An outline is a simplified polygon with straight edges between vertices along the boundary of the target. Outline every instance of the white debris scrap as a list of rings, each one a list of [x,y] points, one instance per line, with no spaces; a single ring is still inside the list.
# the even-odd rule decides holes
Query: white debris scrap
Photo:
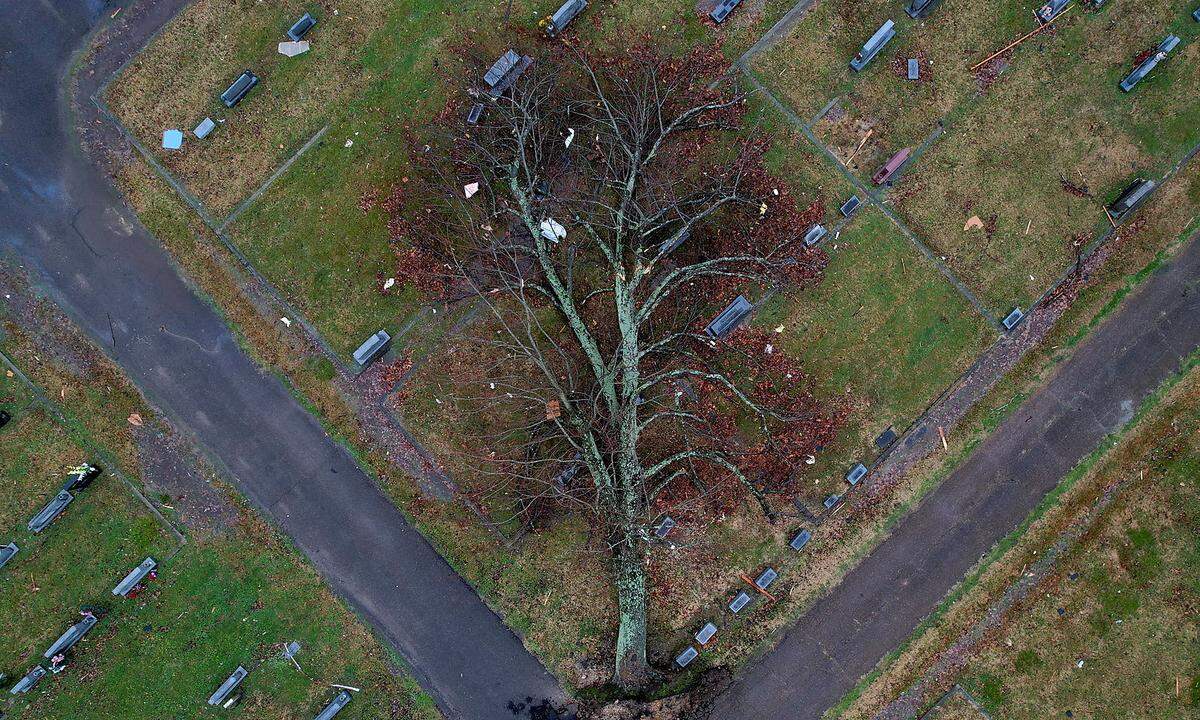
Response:
[[[557,243],[561,240],[566,238],[567,233],[565,227],[552,218],[544,219],[540,224],[540,233],[542,237],[551,242]]]
[[[383,285],[383,290],[387,290],[394,286],[396,281],[395,278],[388,278]]]
[[[464,185],[463,189],[465,197],[469,199],[470,198],[479,191],[479,182],[474,182]]]
[[[565,146],[569,148],[575,136],[575,130],[572,128],[568,128],[568,133],[564,141]]]
[[[278,53],[288,57],[294,57],[308,52],[311,44],[307,41],[286,41],[278,43]]]
[[[292,322],[289,318],[285,317],[281,317],[280,320],[286,327],[290,327],[292,323]]]

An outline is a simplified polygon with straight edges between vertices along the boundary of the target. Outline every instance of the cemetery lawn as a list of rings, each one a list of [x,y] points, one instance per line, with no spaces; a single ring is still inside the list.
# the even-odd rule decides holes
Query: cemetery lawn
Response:
[[[1200,633],[1195,610],[1200,601],[1200,549],[1194,529],[1200,521],[1200,371],[1192,370],[1179,398],[1127,442],[1119,461],[1110,463],[1104,469],[1110,480],[1129,478],[1129,484],[1078,544],[1060,560],[1062,571],[1020,608],[999,635],[974,656],[959,681],[996,717],[1017,718],[1063,717],[1068,710],[1076,717],[1191,717],[1200,712]]]
[[[525,31],[515,35],[500,32],[506,5],[502,0],[354,1],[348,6],[303,2],[263,3],[198,0],[182,12],[112,83],[105,94],[109,107],[145,146],[200,199],[218,224],[324,125],[331,129],[227,229],[233,241],[265,277],[313,324],[335,350],[346,358],[368,335],[382,328],[394,334],[412,318],[420,303],[403,277],[386,293],[381,285],[396,273],[396,252],[404,244],[391,242],[382,211],[360,209],[360,200],[370,192],[386,192],[407,174],[410,148],[452,91],[462,90],[478,68],[464,69],[460,47],[479,45],[481,66],[511,46],[536,54],[546,41],[536,32],[537,21],[557,8],[557,0],[514,0],[510,22]],[[582,38],[620,51],[634,38],[683,51],[702,41],[717,39],[732,58],[744,51],[792,5],[786,0],[770,0],[757,9],[741,8],[718,30],[705,26],[693,0],[670,0],[662,3],[594,3],[570,28]],[[289,24],[304,11],[312,12],[319,22],[309,35],[313,50],[290,60],[275,52]],[[182,152],[161,150],[160,133],[171,126],[189,130],[205,116],[228,119],[203,141],[188,135]],[[251,68],[263,81],[235,109],[226,110],[217,96],[245,68]]]
[[[1017,53],[995,84],[948,126],[947,134],[914,164],[890,195],[901,214],[991,310],[1003,317],[1013,306],[1028,307],[1073,263],[1076,251],[1110,227],[1103,209],[1136,177],[1161,178],[1200,138],[1198,90],[1200,86],[1200,31],[1190,16],[1191,4],[1175,0],[1159,0],[1136,5],[1116,4],[1063,21],[1058,35]],[[1181,35],[1183,42],[1155,75],[1126,95],[1117,83],[1133,67],[1132,57],[1162,40],[1168,31]],[[963,231],[969,217],[978,216],[984,224],[983,230]],[[1090,198],[1068,190],[1062,180],[1091,192]]]
[[[828,448],[805,475],[813,502],[845,485],[842,476],[856,461],[868,464],[880,453],[873,440],[890,426],[901,432],[968,368],[995,335],[994,329],[878,209],[864,208],[838,239],[828,238],[824,246],[832,259],[824,281],[815,287],[774,297],[754,316],[754,323],[767,330],[782,327],[777,347],[801,359],[805,368],[816,377],[820,395],[832,403],[844,402],[851,412],[835,447]]]
[[[0,433],[0,545],[14,540],[21,550],[0,572],[0,613],[5,619],[0,638],[0,671],[11,684],[28,672],[51,642],[77,619],[81,606],[100,606],[108,612],[72,653],[66,673],[46,676],[34,690],[4,708],[12,719],[207,718],[206,697],[239,663],[251,670],[238,716],[278,720],[314,716],[335,693],[326,683],[337,682],[363,688],[343,715],[348,718],[437,718],[437,711],[411,680],[394,669],[398,664],[285,541],[246,506],[236,507],[236,521],[224,527],[188,528],[183,546],[88,445],[95,438],[87,430],[117,420],[104,450],[129,459],[123,449],[131,434],[126,415],[130,407],[151,418],[135,392],[106,365],[93,365],[95,384],[105,386],[100,396],[76,389],[77,369],[67,369],[11,327],[5,352],[30,359],[39,382],[66,389],[60,396],[69,415],[63,425],[15,379],[0,373],[0,404],[15,417]],[[86,459],[108,467],[45,531],[33,536],[25,522],[62,486],[67,469]],[[159,561],[158,575],[136,599],[115,598],[110,589],[148,555]],[[299,660],[307,676],[279,656],[280,643],[293,640],[304,645]],[[172,517],[172,496],[156,496],[161,511]],[[81,342],[72,351],[84,356],[92,347]]]

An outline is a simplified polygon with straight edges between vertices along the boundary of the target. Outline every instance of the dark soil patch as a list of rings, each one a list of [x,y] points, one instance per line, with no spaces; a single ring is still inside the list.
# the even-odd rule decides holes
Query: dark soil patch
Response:
[[[179,520],[194,534],[219,535],[238,521],[238,513],[225,489],[216,483],[218,477],[196,451],[174,434],[147,426],[134,426],[134,434],[143,483],[148,494],[154,495],[160,504],[175,512]]]

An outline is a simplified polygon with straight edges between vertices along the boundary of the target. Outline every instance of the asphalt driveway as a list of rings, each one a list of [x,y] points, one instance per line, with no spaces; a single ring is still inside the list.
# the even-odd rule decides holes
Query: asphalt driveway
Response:
[[[1133,417],[1136,408],[1200,346],[1200,234],[1171,261],[1162,267],[1080,346],[1044,389],[1029,398],[928,498],[901,521],[883,543],[788,631],[780,644],[748,667],[716,702],[711,716],[715,719],[815,719],[841,699],[886,654],[901,644],[986,551],[1018,526],[1057,483],[1110,434],[1119,430]]]
[[[448,717],[492,720],[526,714],[512,711],[539,699],[563,700],[562,690],[519,640],[396,509],[348,455],[294,399],[278,379],[256,367],[242,352],[221,318],[188,287],[159,243],[142,228],[112,186],[78,147],[63,93],[69,62],[93,25],[108,18],[115,8],[97,0],[20,0],[0,5],[0,250],[28,269],[33,280],[118,361],[146,396],[226,468],[239,489],[295,542],[337,592],[361,613],[411,665],[411,671]],[[110,45],[134,47],[181,4],[179,0],[145,1],[135,9],[140,22],[128,36],[114,38]]]

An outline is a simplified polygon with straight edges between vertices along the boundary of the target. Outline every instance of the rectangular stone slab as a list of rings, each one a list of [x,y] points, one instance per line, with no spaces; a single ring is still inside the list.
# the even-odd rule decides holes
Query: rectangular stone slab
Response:
[[[743,296],[739,295],[736,299],[729,304],[703,331],[712,338],[722,338],[738,326],[742,320],[749,315],[753,307],[751,303]]]
[[[846,481],[851,485],[855,485],[867,475],[868,470],[864,464],[860,463],[854,466],[847,474],[845,477]]]
[[[152,557],[148,557],[127,574],[124,579],[117,584],[112,590],[112,594],[117,596],[124,597],[131,591],[157,567],[157,563]]]
[[[696,633],[695,637],[696,641],[702,645],[706,644],[714,637],[718,630],[715,624],[708,622]]]
[[[681,668],[685,667],[697,657],[699,653],[694,647],[689,646],[675,658],[675,663]]]
[[[351,702],[351,695],[343,689],[313,720],[331,720],[343,709]]]
[[[387,346],[391,339],[389,334],[385,330],[380,330],[365,341],[354,351],[353,355],[355,362],[364,367],[374,360],[385,351]]]
[[[8,545],[0,546],[0,568],[2,568],[18,553],[19,549],[15,543],[10,542]]]
[[[751,602],[751,598],[745,591],[737,593],[739,594],[729,603],[729,610],[736,614],[747,605]]]
[[[207,702],[209,706],[215,706],[220,704],[225,701],[242,682],[248,674],[248,671],[243,667],[239,665],[235,670],[217,689],[209,698]]]
[[[58,493],[47,505],[28,522],[27,527],[33,533],[41,533],[75,498],[68,492],[64,490]]]
[[[40,665],[35,667],[25,676],[10,689],[10,695],[26,694],[35,687],[46,674],[47,670]]]
[[[754,583],[756,587],[762,590],[766,590],[778,577],[778,572],[772,568],[768,567],[757,577]]]
[[[98,622],[98,618],[90,614],[66,630],[44,653],[43,657],[48,659],[59,653],[69,650],[81,640]]]
[[[812,537],[811,531],[807,529],[802,529],[792,540],[788,545],[794,550],[799,551],[805,547],[810,541]]]

